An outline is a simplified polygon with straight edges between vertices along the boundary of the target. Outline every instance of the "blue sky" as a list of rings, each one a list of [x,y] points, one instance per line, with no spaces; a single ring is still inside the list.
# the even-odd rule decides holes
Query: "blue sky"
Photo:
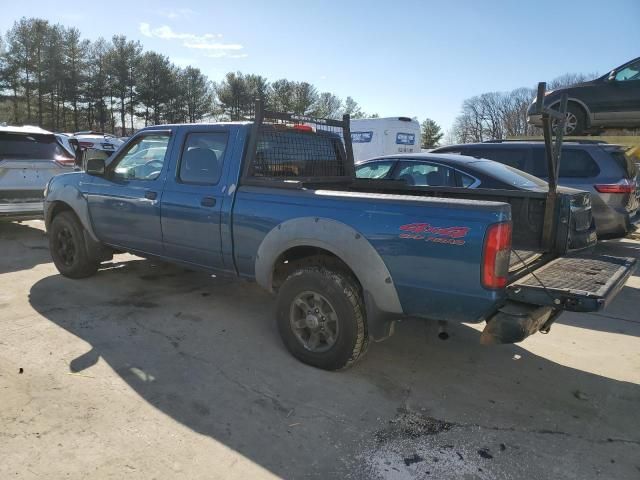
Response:
[[[160,0],[152,2],[111,0],[107,2],[2,0],[0,29],[3,33],[21,16],[36,16],[80,29],[86,39],[121,34],[141,41],[144,47],[168,55],[176,64],[197,66],[215,82],[230,70],[261,74],[272,80],[284,77],[312,82],[320,91],[330,91],[343,98],[350,94],[368,112],[376,112],[383,116],[401,115],[433,118],[446,129],[450,127],[464,99],[483,92],[529,86],[568,72],[604,72],[640,54],[640,0],[491,1],[455,0],[443,1],[312,1],[186,0],[174,2]]]

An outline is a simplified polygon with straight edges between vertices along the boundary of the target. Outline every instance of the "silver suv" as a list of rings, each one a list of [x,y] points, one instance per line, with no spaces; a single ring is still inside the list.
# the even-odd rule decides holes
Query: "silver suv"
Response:
[[[634,223],[638,223],[638,209],[640,201],[640,180],[636,166],[630,158],[625,156],[624,149],[618,146],[596,141],[568,141],[563,144],[559,173],[559,185],[591,192],[592,210],[598,235],[602,237],[611,237],[622,236],[635,229]],[[432,153],[456,153],[473,157],[490,159],[525,171],[546,180],[548,177],[545,156],[544,143],[540,141],[490,141],[490,142],[449,146],[436,149]]]
[[[43,191],[48,181],[55,175],[66,172],[71,171],[75,163],[75,159],[68,150],[62,147],[53,133],[36,127],[14,127],[0,126],[0,220],[21,220],[41,217],[43,213]]]

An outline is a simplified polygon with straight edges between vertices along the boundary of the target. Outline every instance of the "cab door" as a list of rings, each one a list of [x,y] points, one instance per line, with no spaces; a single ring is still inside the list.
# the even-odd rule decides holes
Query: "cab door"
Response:
[[[164,187],[161,203],[161,223],[165,256],[210,269],[217,270],[223,269],[221,233],[221,212],[226,189],[221,180],[224,166],[228,155],[229,131],[227,127],[202,125],[204,126],[191,126],[180,134],[177,140],[180,149]]]
[[[103,176],[86,176],[89,183],[87,190],[89,211],[93,227],[98,237],[106,243],[145,254],[161,255],[163,250],[160,220],[160,201],[164,180],[166,175],[167,159],[172,139],[170,130],[149,130],[135,137],[108,166]]]

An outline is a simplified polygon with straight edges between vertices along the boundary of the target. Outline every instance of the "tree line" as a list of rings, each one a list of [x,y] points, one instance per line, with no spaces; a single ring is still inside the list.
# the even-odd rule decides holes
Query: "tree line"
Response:
[[[97,130],[126,135],[141,126],[166,123],[198,122],[205,120],[236,120],[252,118],[255,98],[261,99],[269,109],[330,118],[349,113],[353,118],[378,117],[375,113],[366,114],[351,96],[343,100],[331,92],[322,92],[309,82],[280,79],[271,82],[263,75],[229,72],[217,83],[211,81],[197,68],[190,66],[182,68],[175,65],[165,56],[153,51],[144,51],[140,42],[131,40],[122,35],[115,35],[109,40],[101,38],[94,41],[83,39],[79,30],[37,18],[21,18],[0,39],[0,121],[12,124],[36,124],[48,130],[61,131]],[[535,94],[535,89],[525,87],[506,92],[489,92],[464,100],[460,114],[446,136],[446,143],[464,143],[539,134],[539,130],[526,122],[526,112]],[[440,126],[430,118],[422,122],[422,147],[428,148],[438,145],[443,136]],[[548,88],[557,88],[585,80],[596,75],[567,74],[550,82]]]
[[[529,136],[538,135],[542,132],[536,127],[527,123],[527,111],[537,93],[537,88],[521,87],[508,92],[488,92],[467,99],[463,102],[460,115],[456,118],[449,135],[449,143],[461,143],[480,142],[488,140],[502,139],[519,136]],[[560,88],[595,78],[597,74],[565,74],[547,83],[547,90]]]
[[[302,114],[312,114],[325,117],[337,117],[347,112],[356,118],[367,115],[350,96],[343,100],[329,92],[320,92],[310,83],[281,79],[271,82],[259,75],[230,72],[218,83],[211,82],[198,68],[190,66],[183,68],[176,66],[165,56],[153,51],[144,51],[140,42],[131,40],[122,35],[115,35],[109,40],[102,38],[92,41],[83,39],[79,30],[37,18],[21,18],[0,39],[0,121],[12,124],[36,124],[48,130],[63,131],[97,130],[126,135],[141,126],[165,123],[197,122],[209,119],[239,120],[251,116],[255,99],[260,98],[270,108]]]

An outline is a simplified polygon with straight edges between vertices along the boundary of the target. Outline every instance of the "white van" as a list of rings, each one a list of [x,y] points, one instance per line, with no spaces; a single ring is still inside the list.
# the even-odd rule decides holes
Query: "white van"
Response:
[[[421,149],[421,134],[420,125],[417,120],[406,117],[387,117],[389,118],[351,119],[351,137],[355,162],[361,161],[379,156],[403,153],[419,153]]]

